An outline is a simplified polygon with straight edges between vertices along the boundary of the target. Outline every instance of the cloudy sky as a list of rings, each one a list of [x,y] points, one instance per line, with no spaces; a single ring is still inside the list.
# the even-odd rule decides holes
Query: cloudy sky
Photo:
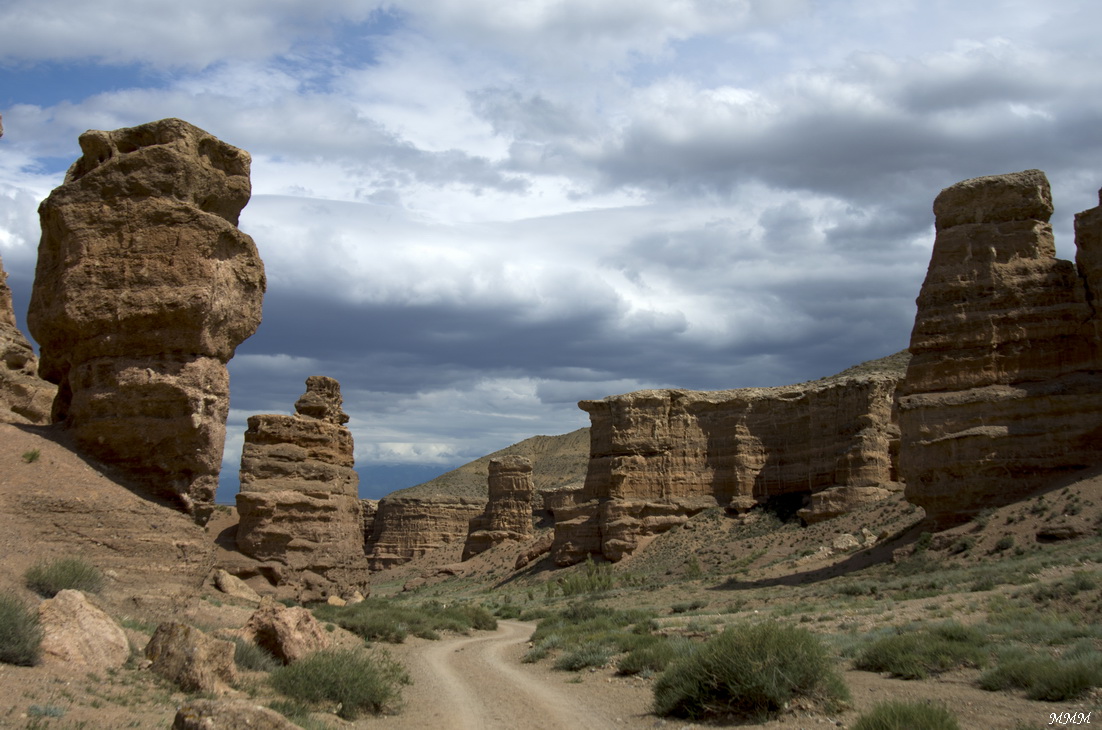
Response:
[[[233,394],[222,501],[232,500],[245,417],[256,412],[289,412],[311,373],[341,380],[367,497],[413,484],[532,435],[565,433],[589,423],[575,402],[654,386],[711,389],[785,384],[815,378],[905,348],[932,242],[931,202],[940,189],[964,178],[1039,167],[1054,187],[1059,255],[1074,256],[1070,216],[1095,204],[1102,181],[1102,5],[1089,0],[893,0],[411,0],[389,3],[360,0],[50,0],[5,0],[0,5],[0,249],[23,323],[39,235],[36,207],[78,156],[77,136],[87,128],[114,129],[166,117],[183,118],[252,153],[253,197],[240,222],[257,242],[270,277],[263,324],[230,364]]]

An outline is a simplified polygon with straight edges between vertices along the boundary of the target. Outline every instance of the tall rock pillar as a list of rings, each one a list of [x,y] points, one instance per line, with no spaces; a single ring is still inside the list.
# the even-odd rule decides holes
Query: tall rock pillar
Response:
[[[489,461],[488,486],[488,502],[482,515],[472,518],[462,556],[463,561],[507,540],[524,540],[532,536],[532,502],[534,491],[532,480],[533,467],[530,460],[522,456],[510,455]]]
[[[226,362],[259,325],[266,278],[253,240],[237,228],[239,213],[250,197],[250,155],[181,120],[167,119],[131,128],[86,132],[79,137],[83,153],[39,210],[43,230],[28,320],[29,329],[41,348],[40,375],[60,387],[53,406],[53,420],[66,423],[83,452],[123,470],[149,490],[175,498],[202,523],[210,514],[220,469],[229,399]]]

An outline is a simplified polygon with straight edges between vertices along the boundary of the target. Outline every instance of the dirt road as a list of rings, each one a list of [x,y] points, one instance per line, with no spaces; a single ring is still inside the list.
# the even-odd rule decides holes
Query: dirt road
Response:
[[[516,621],[500,621],[496,632],[421,643],[400,652],[414,683],[403,692],[405,706],[400,715],[368,721],[367,725],[391,728],[438,728],[442,730],[486,730],[503,729],[564,730],[651,727],[655,718],[645,719],[651,693],[644,687],[622,682],[614,686],[596,677],[583,678],[581,683],[567,683],[577,675],[524,664],[519,661],[535,625]]]

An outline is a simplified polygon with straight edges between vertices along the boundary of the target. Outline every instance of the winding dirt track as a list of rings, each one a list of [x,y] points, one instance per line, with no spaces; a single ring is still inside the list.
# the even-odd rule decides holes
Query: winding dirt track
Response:
[[[517,661],[535,625],[516,621],[500,621],[497,632],[425,643],[404,657],[414,683],[404,690],[405,706],[400,714],[380,721],[389,728],[439,728],[443,730],[490,730],[499,729],[569,730],[632,727],[646,709],[645,705],[634,707],[634,698],[627,698],[630,704],[626,713],[622,702],[583,690],[583,685],[566,685],[561,673],[549,674]]]

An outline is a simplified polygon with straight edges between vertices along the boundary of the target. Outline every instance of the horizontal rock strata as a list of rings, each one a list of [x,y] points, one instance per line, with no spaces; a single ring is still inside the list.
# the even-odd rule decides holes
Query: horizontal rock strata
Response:
[[[462,497],[442,496],[437,498],[387,497],[379,501],[368,549],[369,564],[372,570],[380,570],[399,565],[443,547],[462,546],[468,533],[470,520],[483,512],[487,500]]]
[[[202,523],[210,516],[221,462],[228,408],[228,377],[225,366],[238,345],[259,326],[265,282],[263,267],[252,239],[237,228],[239,214],[250,194],[248,154],[179,119],[167,119],[128,129],[86,132],[79,137],[83,155],[70,168],[63,183],[39,206],[42,234],[27,326],[41,347],[40,375],[59,386],[52,418],[69,426],[84,453],[119,467],[150,491],[175,497]]]
[[[296,415],[260,415],[249,417],[242,455],[240,476],[241,490],[237,496],[239,520],[236,541],[239,551],[258,560],[279,563],[287,568],[273,572],[283,584],[298,586],[301,599],[322,600],[332,593],[350,592],[367,587],[367,563],[365,559],[362,506],[358,496],[358,476],[354,470],[354,446],[351,433],[344,425],[349,417],[342,411],[339,383],[330,377],[312,376],[306,380],[307,391],[296,404]]]
[[[578,404],[591,418],[591,457],[584,487],[570,498],[563,494],[556,499],[554,560],[561,565],[572,564],[595,552],[616,561],[633,550],[640,537],[670,529],[700,510],[718,505],[738,512],[780,497],[811,502],[801,513],[808,522],[835,514],[838,499],[853,504],[883,496],[885,487],[897,487],[893,455],[898,433],[892,405],[905,358],[897,356],[826,379],[792,386],[708,392],[677,390],[648,390]],[[815,495],[829,492],[835,499],[828,509],[826,500],[814,501]]]
[[[936,236],[928,272],[917,301],[918,309],[910,347],[913,357],[900,393],[901,465],[908,500],[923,507],[933,520],[947,524],[965,519],[981,510],[1020,499],[1051,483],[1059,475],[1098,464],[1102,430],[1102,370],[1100,320],[1096,303],[1102,280],[1102,206],[1076,215],[1077,263],[1056,259],[1050,217],[1053,209],[1049,184],[1041,170],[967,180],[943,190],[934,203]]]
[[[489,461],[488,488],[488,501],[484,512],[471,520],[462,558],[465,560],[508,540],[523,541],[532,535],[532,507],[534,491],[532,480],[533,467],[530,460],[521,456],[507,456]]]
[[[7,284],[7,275],[0,260],[0,420],[13,423],[46,424],[50,422],[52,403],[57,391],[56,386],[37,377],[38,361],[29,342],[17,326],[12,301],[11,291]]]

